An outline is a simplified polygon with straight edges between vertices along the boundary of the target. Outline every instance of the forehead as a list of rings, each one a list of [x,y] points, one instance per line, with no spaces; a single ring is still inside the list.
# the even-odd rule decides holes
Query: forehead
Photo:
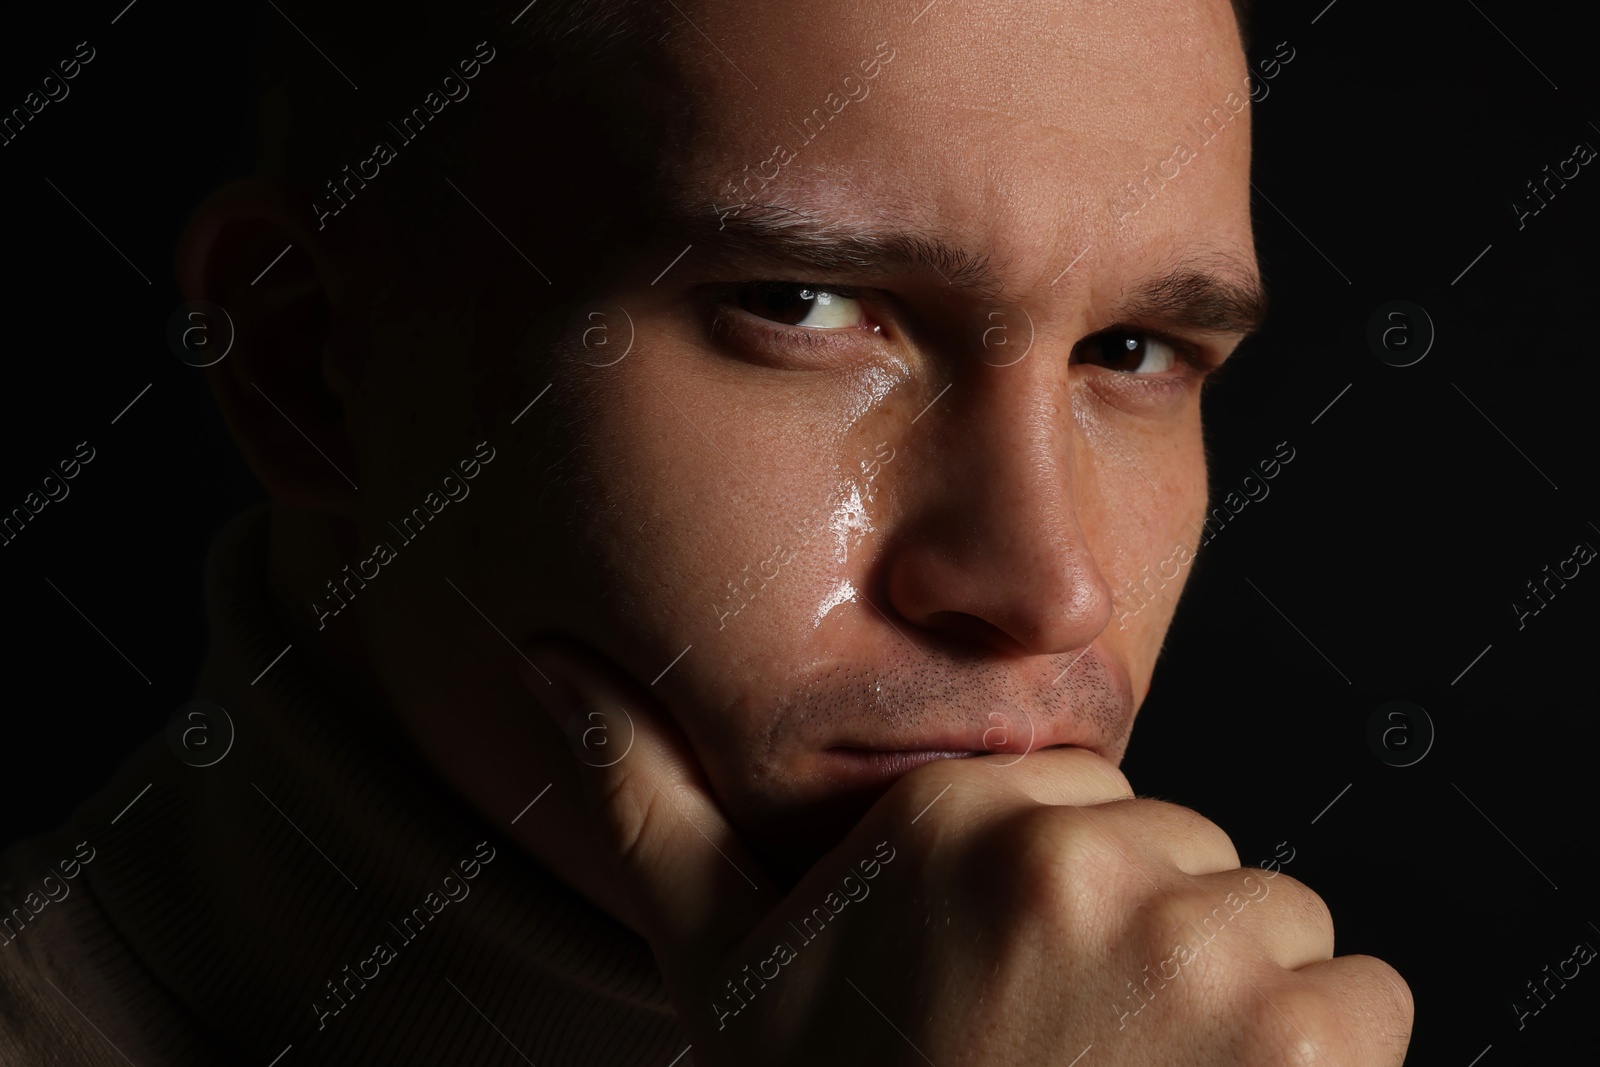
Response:
[[[676,103],[658,167],[684,208],[712,213],[745,204],[776,204],[832,222],[924,228],[945,235],[949,243],[994,260],[1019,290],[1049,282],[1083,249],[1142,266],[1197,251],[1250,261],[1248,109],[1232,112],[1247,95],[1245,64],[1227,0],[1060,0],[1054,3],[1004,0],[893,4],[835,0],[800,5],[728,0],[679,1],[673,10],[675,28],[657,57]],[[1133,199],[1135,189],[1158,189],[1159,196]],[[1149,201],[1130,221],[1126,207]]]

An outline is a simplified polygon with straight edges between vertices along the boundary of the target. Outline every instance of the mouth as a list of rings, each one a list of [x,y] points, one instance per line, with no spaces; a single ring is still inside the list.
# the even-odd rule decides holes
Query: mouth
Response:
[[[1088,651],[1053,663],[1017,665],[955,660],[934,670],[889,652],[868,665],[850,661],[813,664],[806,674],[826,682],[795,686],[776,701],[744,694],[728,708],[734,721],[766,724],[757,736],[744,828],[770,866],[799,876],[808,864],[839,843],[897,781],[918,768],[941,761],[988,757],[983,766],[1007,768],[1047,749],[1080,747],[1115,764],[1121,757],[1136,706],[1125,672],[1092,645]]]
[[[891,782],[919,766],[944,759],[963,759],[986,754],[982,752],[927,750],[888,750],[840,746],[824,750],[821,754],[824,763],[823,772],[833,779],[854,786],[869,786]]]
[[[1001,766],[1014,764],[1043,749],[1079,747],[1115,762],[1130,727],[1134,704],[1128,684],[1094,649],[1074,657],[1068,667],[1077,666],[1064,685],[1055,686],[1068,671],[1034,679],[998,674],[940,688],[902,676],[906,670],[890,671],[880,668],[857,675],[854,686],[839,685],[835,701],[816,703],[833,714],[806,716],[790,743],[803,754],[791,766],[807,784],[801,790],[816,799],[829,795],[862,798],[882,793],[899,778],[921,766],[942,760],[997,757]],[[859,694],[858,701],[847,701],[853,687]]]

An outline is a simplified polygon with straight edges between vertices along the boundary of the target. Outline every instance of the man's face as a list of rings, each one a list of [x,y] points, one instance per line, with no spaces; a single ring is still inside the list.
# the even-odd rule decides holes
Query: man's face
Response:
[[[588,122],[607,189],[558,178],[584,142],[518,139],[515,75],[477,90],[506,119],[462,183],[516,252],[469,211],[459,216],[461,255],[428,292],[388,300],[359,389],[346,389],[363,472],[361,554],[429,489],[418,473],[447,468],[487,437],[498,457],[419,545],[500,634],[441,582],[378,579],[363,596],[362,631],[390,697],[403,706],[448,705],[448,689],[415,683],[422,665],[452,661],[455,678],[513,672],[528,641],[555,632],[591,645],[629,673],[678,723],[732,820],[755,840],[811,849],[899,773],[930,757],[1079,745],[1120,760],[1196,545],[1206,497],[1199,391],[1202,371],[1232,351],[1255,278],[1248,195],[1249,131],[1243,56],[1225,0],[1059,4],[941,0],[928,8],[831,0],[797,6],[704,0],[639,69],[649,97]],[[570,238],[590,211],[620,221],[603,249]]]

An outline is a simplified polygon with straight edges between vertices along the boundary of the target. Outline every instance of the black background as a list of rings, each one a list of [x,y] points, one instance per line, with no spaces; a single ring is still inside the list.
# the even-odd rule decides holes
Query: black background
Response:
[[[1592,163],[1519,231],[1510,200],[1583,141],[1600,148],[1590,27],[1577,10],[1488,0],[1418,4],[1296,0],[1257,15],[1251,56],[1265,59],[1282,40],[1295,51],[1254,109],[1257,243],[1275,305],[1268,328],[1242,351],[1206,400],[1213,486],[1219,498],[1286,440],[1296,457],[1199,555],[1125,766],[1138,789],[1198,808],[1232,835],[1246,864],[1294,848],[1287,870],[1330,902],[1342,952],[1369,952],[1395,964],[1417,996],[1417,1026],[1409,1064],[1594,1062],[1599,1042],[1585,1026],[1600,990],[1588,967],[1519,1032],[1511,999],[1582,940],[1600,948],[1592,793],[1596,747],[1594,667],[1600,580],[1588,566],[1520,630],[1510,602],[1582,540],[1600,549],[1595,463],[1594,255],[1600,172]],[[97,456],[0,556],[4,611],[5,768],[0,777],[0,844],[53,827],[186,698],[204,650],[200,568],[215,531],[261,493],[225,435],[200,376],[167,349],[166,320],[180,302],[170,262],[181,221],[209,188],[251,169],[256,6],[138,3],[114,2],[9,15],[0,48],[0,105],[9,110],[85,38],[99,54],[0,156],[9,342],[0,401],[0,509],[10,510],[84,439]],[[1426,358],[1408,368],[1385,365],[1367,345],[1368,318],[1396,298],[1422,305],[1438,334]],[[1424,707],[1437,734],[1422,761],[1402,769],[1381,763],[1366,741],[1369,716],[1392,698]]]

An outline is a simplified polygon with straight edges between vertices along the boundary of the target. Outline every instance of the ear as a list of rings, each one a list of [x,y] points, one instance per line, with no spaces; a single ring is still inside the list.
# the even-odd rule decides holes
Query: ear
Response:
[[[328,244],[318,233],[310,200],[289,186],[268,178],[249,178],[221,188],[196,209],[180,239],[175,258],[176,272],[185,300],[219,304],[233,323],[233,344],[226,357],[206,370],[217,402],[252,471],[275,498],[289,505],[354,518],[361,475],[345,409],[354,364],[364,362],[365,339],[338,328],[343,319],[338,272]]]

